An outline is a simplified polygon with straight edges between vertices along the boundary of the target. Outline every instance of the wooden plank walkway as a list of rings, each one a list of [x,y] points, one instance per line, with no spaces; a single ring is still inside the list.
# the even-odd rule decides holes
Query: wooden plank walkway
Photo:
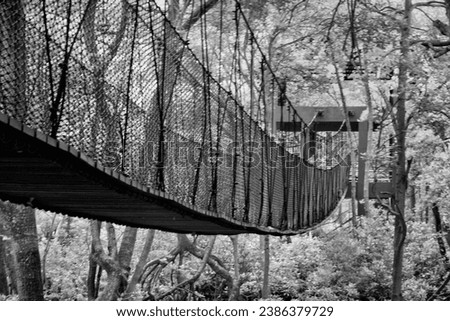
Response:
[[[260,227],[223,217],[218,213],[202,210],[190,204],[179,201],[170,195],[142,185],[116,172],[106,168],[64,143],[23,125],[14,119],[0,113],[0,199],[28,205],[32,207],[72,216],[105,221],[142,228],[154,228],[172,232],[206,234],[229,234],[250,233],[280,235],[298,234],[303,231],[282,231],[268,227]]]

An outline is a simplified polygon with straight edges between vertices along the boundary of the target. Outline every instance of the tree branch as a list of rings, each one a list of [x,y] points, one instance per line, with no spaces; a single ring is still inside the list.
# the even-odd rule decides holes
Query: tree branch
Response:
[[[426,300],[429,301],[433,301],[442,290],[445,289],[445,288],[450,281],[450,274],[449,272],[446,278],[439,288]]]
[[[446,7],[446,5],[444,2],[438,1],[429,1],[425,2],[419,2],[412,5],[412,9],[415,9],[421,7]]]
[[[212,251],[216,238],[216,236],[211,236],[210,239],[209,243],[207,247],[204,252],[203,258],[200,266],[196,272],[191,278],[184,281],[178,284],[172,288],[156,298],[156,300],[160,300],[165,297],[171,294],[187,285],[191,285],[196,282],[203,272],[210,258]]]
[[[114,259],[117,257],[117,242],[116,238],[115,229],[112,223],[107,223],[106,226],[107,233],[108,239],[108,252],[110,256]]]
[[[442,47],[449,46],[450,44],[450,40],[429,40],[421,39],[423,40],[418,39],[420,40],[412,40],[410,44],[412,45],[419,44],[429,48],[430,47]]]
[[[111,257],[104,252],[100,237],[100,227],[99,229],[101,223],[97,221],[91,221],[90,226],[91,224],[92,244],[92,248],[93,250],[91,254],[92,255],[92,259],[108,273],[112,273],[120,270],[118,263]]]
[[[129,15],[129,7],[132,7],[124,0],[122,0],[122,9],[119,27],[117,33],[116,31],[114,39],[113,41],[109,48],[108,56],[103,63],[104,64],[104,68],[106,68],[116,55],[121,43],[125,33],[126,28],[128,23]]]
[[[220,1],[218,0],[207,0],[204,4],[199,6],[191,15],[187,21],[182,24],[182,30],[188,30],[206,13],[212,8]]]

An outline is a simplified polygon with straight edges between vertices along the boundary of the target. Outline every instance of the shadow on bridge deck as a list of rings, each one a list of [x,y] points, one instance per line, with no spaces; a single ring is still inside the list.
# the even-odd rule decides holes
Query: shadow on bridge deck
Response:
[[[22,204],[30,205],[35,208],[46,210],[73,216],[144,228],[154,228],[171,232],[207,234],[228,234],[251,233],[280,235],[297,234],[303,231],[282,231],[267,227],[260,227],[222,217],[220,213],[205,211],[185,202],[180,202],[169,194],[149,188],[129,179],[123,175],[104,167],[68,145],[23,125],[14,119],[0,113],[0,199]]]

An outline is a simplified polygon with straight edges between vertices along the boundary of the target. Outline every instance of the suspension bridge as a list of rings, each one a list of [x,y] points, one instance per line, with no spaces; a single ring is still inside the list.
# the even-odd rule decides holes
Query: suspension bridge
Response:
[[[184,233],[215,234],[255,233],[280,235],[300,233],[320,223],[330,215],[345,194],[348,185],[350,166],[344,137],[345,124],[337,122],[319,145],[314,125],[319,115],[317,111],[307,123],[286,96],[285,84],[277,79],[248,24],[243,10],[237,1],[234,8],[218,5],[220,20],[210,20],[205,12],[200,17],[192,10],[190,23],[176,25],[154,1],[98,1],[47,1],[11,1],[1,5],[0,96],[0,199],[69,215],[133,226]],[[193,45],[184,39],[200,39]],[[209,49],[214,41],[216,50]],[[192,47],[198,47],[195,55]]]

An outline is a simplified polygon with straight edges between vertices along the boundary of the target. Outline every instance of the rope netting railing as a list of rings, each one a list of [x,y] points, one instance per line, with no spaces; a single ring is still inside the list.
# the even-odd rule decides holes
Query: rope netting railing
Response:
[[[201,209],[221,213],[233,222],[250,224],[261,227],[271,227],[280,231],[305,229],[323,220],[336,206],[348,183],[349,162],[347,158],[319,169],[304,161],[302,153],[311,129],[305,124],[299,133],[276,135],[274,114],[302,123],[286,96],[282,84],[275,77],[253,37],[241,23],[234,31],[236,38],[226,42],[222,33],[222,48],[228,47],[233,51],[231,56],[224,51],[213,59],[207,48],[211,25],[205,26],[207,15],[197,25],[200,44],[201,57],[197,58],[184,39],[153,0],[142,0],[31,0],[27,1],[5,1],[0,4],[1,23],[0,54],[0,112],[17,119],[25,124],[72,146],[101,164],[124,174],[142,184],[167,193],[180,201],[187,202]],[[243,20],[242,11],[236,6],[234,23]],[[214,30],[219,32],[225,23],[221,17]],[[254,43],[244,51],[239,43],[244,41]],[[243,61],[247,59],[248,65],[244,69]]]
[[[276,139],[278,135],[277,128],[277,121],[292,121],[304,129],[307,125],[299,115],[286,95],[286,83],[284,79],[278,79],[271,66],[272,57],[266,55],[264,50],[251,26],[244,9],[238,0],[215,1],[211,0],[196,0],[194,1],[185,1],[184,16],[192,17],[197,16],[202,7],[208,7],[208,3],[220,2],[210,10],[205,10],[195,25],[190,26],[186,22],[180,26],[176,23],[181,34],[189,40],[192,49],[220,85],[233,95],[244,108],[245,112],[264,129]],[[170,11],[170,6],[166,0],[166,11]],[[174,18],[178,20],[183,20],[183,16]],[[185,18],[188,23],[192,19]]]
[[[313,138],[310,143],[309,146],[308,154],[304,157],[307,162],[321,169],[330,169],[347,161],[345,159],[351,152],[351,146],[349,143],[348,133],[344,127],[346,121],[344,120],[338,130],[334,132],[312,132]]]

